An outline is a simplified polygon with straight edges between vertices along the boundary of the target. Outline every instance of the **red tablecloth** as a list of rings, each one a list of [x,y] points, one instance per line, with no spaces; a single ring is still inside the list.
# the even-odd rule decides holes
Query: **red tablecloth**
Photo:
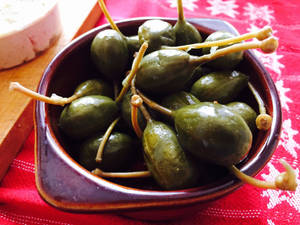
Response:
[[[257,51],[255,51],[271,74],[280,94],[283,114],[282,135],[277,150],[268,164],[256,177],[271,180],[283,169],[277,159],[283,158],[296,168],[297,178],[299,184],[299,164],[300,142],[299,127],[300,91],[299,87],[300,83],[300,65],[299,61],[300,51],[300,8],[298,0],[249,0],[245,1],[231,0],[183,0],[186,18],[201,17],[220,18],[233,24],[240,33],[255,30],[266,25],[271,25],[279,39],[280,45],[277,52],[269,55],[262,55]],[[0,224],[89,224],[149,224],[148,222],[132,220],[112,214],[75,214],[63,212],[55,209],[46,204],[40,197],[35,186],[34,173],[34,136],[32,132],[19,154],[12,164],[6,176],[0,184]],[[170,222],[170,224],[217,224],[221,225],[226,224],[236,225],[241,224],[260,224],[265,225],[300,224],[300,187],[294,192],[286,192],[274,190],[264,190],[245,185],[233,193],[221,199],[207,204],[196,214],[183,220]],[[115,21],[126,18],[145,16],[168,16],[177,17],[176,0],[107,0],[108,9]],[[106,19],[102,17],[98,24],[106,23]]]

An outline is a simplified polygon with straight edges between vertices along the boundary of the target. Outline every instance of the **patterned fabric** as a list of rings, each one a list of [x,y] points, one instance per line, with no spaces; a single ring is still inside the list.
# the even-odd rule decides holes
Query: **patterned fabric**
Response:
[[[281,157],[291,164],[296,170],[298,184],[299,182],[299,168],[300,138],[299,131],[300,125],[299,121],[300,97],[299,80],[300,66],[298,60],[300,53],[299,1],[269,0],[249,0],[245,1],[231,0],[183,0],[184,9],[186,18],[198,17],[215,18],[223,19],[234,25],[240,33],[256,30],[266,25],[270,25],[279,39],[280,44],[276,53],[265,55],[254,51],[269,71],[277,87],[281,99],[283,115],[282,134],[277,150],[265,168],[258,174],[256,178],[271,180],[284,169],[278,161]],[[33,150],[34,136],[32,132],[19,154],[12,164],[0,187],[0,224],[51,224],[55,225],[78,224],[131,224],[152,224],[147,222],[133,220],[112,214],[74,214],[60,211],[48,205],[40,198],[35,187],[34,172],[34,155]],[[294,192],[286,192],[274,190],[262,190],[249,185],[245,185],[233,193],[219,200],[212,202],[203,205],[196,214],[183,220],[170,222],[169,224],[179,225],[194,224],[227,224],[236,225],[240,224],[255,225],[259,224],[266,225],[300,224],[300,187]],[[146,16],[164,16],[177,17],[176,0],[107,0],[107,7],[115,21],[126,18]],[[98,24],[106,23],[106,19],[102,17]]]

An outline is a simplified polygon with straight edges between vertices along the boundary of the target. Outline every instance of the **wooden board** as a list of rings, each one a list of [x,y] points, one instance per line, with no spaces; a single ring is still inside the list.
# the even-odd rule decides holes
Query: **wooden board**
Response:
[[[20,83],[24,86],[33,90],[36,90],[44,70],[55,54],[74,38],[94,27],[100,16],[101,12],[96,0],[73,1],[71,0],[59,0],[59,5],[63,30],[63,31],[60,37],[52,47],[33,60],[25,64],[8,70],[0,71],[0,155],[0,180],[3,178],[10,164],[15,157],[25,140],[27,138],[33,127],[33,101],[17,92],[9,92],[9,86],[10,82],[15,81]]]

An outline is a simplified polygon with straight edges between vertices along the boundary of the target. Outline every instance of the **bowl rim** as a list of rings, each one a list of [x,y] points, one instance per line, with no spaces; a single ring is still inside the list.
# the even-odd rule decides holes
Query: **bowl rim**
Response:
[[[90,173],[69,156],[59,143],[54,134],[54,132],[49,124],[49,120],[46,113],[46,104],[42,102],[35,102],[35,113],[34,121],[35,127],[35,159],[36,171],[35,176],[37,189],[42,198],[52,205],[59,208],[69,210],[92,211],[100,211],[143,208],[156,207],[179,206],[201,202],[203,202],[220,197],[231,192],[241,186],[242,182],[233,176],[228,176],[220,186],[214,187],[204,191],[200,187],[171,191],[148,190],[128,187],[111,182]],[[119,192],[124,192],[125,195],[141,196],[146,196],[146,199],[123,203],[117,202],[86,203],[69,201],[63,202],[56,199],[45,186],[41,177],[42,170],[39,156],[41,149],[38,148],[41,129],[45,132],[45,136],[52,146],[57,146],[53,150],[66,164],[76,170],[77,174],[82,174],[88,179],[93,180],[97,185],[104,186],[105,188]],[[278,94],[274,82],[262,63],[258,61],[253,52],[249,50],[245,52],[245,56],[257,70],[262,71],[263,75],[261,82],[271,90],[276,90],[272,92],[268,92],[266,98],[271,100],[270,111],[273,115],[273,123],[271,128],[268,132],[269,134],[256,155],[244,165],[240,167],[243,172],[252,176],[257,174],[266,164],[272,155],[278,143],[278,138],[281,128],[281,108]],[[91,37],[100,30],[110,28],[110,24],[104,24],[85,33],[76,38],[58,53],[49,64],[44,73],[40,81],[38,88],[38,92],[42,94],[46,94],[51,77],[54,74],[50,71],[57,66],[63,58],[69,54],[74,49],[84,42],[84,38]],[[212,32],[211,27],[205,27],[203,24],[212,23],[222,23],[237,32],[233,26],[227,22],[216,19],[197,18],[186,20],[197,26],[201,26],[208,32]],[[126,24],[136,23],[152,19],[162,19],[169,22],[173,22],[177,20],[176,18],[160,17],[137,17],[116,22],[121,31]],[[43,121],[39,125],[37,121]],[[199,20],[203,23],[199,25]],[[40,119],[45,117],[45,121]]]

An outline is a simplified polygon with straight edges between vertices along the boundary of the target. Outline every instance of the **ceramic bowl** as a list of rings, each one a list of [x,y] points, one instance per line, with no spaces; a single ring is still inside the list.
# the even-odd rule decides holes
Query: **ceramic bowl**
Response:
[[[197,211],[197,206],[205,202],[214,200],[232,192],[242,185],[242,182],[227,172],[218,179],[204,185],[189,189],[166,191],[149,187],[144,180],[125,182],[104,179],[97,177],[77,163],[69,153],[70,143],[66,141],[58,128],[57,123],[62,107],[49,105],[38,101],[35,106],[36,153],[36,182],[38,190],[42,198],[51,205],[60,209],[75,212],[112,212],[142,219],[157,220],[175,218]],[[271,77],[263,66],[251,51],[246,51],[244,59],[240,66],[241,71],[246,71],[250,79],[261,95],[269,113],[273,118],[272,128],[267,132],[259,131],[255,137],[252,148],[247,156],[237,165],[244,173],[253,176],[259,172],[269,160],[277,145],[281,127],[281,110],[278,95]],[[39,85],[38,92],[48,96],[54,93],[63,96],[70,96],[76,85],[87,79],[89,74],[93,74],[96,68],[92,65],[89,55],[90,44],[95,35],[101,30],[108,29],[110,25],[103,25],[88,32],[76,39],[67,46],[54,58],[45,71]],[[211,19],[191,19],[189,20],[204,36],[216,30],[226,30],[234,33],[238,33],[231,25],[223,21]],[[117,24],[123,34],[128,35],[135,35],[139,26],[145,21],[152,18],[137,18],[118,22]],[[177,19],[165,18],[159,18],[174,24]]]

